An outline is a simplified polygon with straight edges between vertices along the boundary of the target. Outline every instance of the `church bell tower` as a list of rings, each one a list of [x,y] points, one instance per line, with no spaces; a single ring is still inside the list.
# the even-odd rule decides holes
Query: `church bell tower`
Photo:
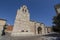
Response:
[[[27,5],[23,5],[20,9],[17,10],[17,13],[14,25],[12,33],[13,36],[17,36],[28,35],[33,34],[31,31],[29,24],[30,26],[30,21],[29,23],[30,19],[30,15],[28,10],[26,6]]]

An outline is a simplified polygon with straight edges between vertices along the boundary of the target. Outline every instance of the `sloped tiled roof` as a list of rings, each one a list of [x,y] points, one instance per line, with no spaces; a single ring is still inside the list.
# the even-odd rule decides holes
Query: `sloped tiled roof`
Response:
[[[9,25],[8,25],[6,30],[8,31],[12,31],[13,30],[13,26]]]
[[[2,20],[7,21],[7,20],[0,18],[0,20]]]

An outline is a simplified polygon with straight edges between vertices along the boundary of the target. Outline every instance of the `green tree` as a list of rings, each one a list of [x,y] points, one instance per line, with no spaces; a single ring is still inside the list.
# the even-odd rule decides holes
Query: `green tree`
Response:
[[[60,14],[58,14],[58,15],[53,17],[53,24],[54,24],[52,28],[54,32],[56,32],[60,33]]]

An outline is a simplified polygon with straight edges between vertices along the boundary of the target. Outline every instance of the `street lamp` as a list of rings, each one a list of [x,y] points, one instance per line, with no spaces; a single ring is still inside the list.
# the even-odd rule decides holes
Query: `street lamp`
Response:
[[[58,5],[55,5],[55,9],[57,14],[60,14],[60,4],[56,4]]]

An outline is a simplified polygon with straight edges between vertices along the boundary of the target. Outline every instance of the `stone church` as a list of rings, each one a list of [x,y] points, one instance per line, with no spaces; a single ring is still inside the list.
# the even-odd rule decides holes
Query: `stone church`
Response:
[[[30,14],[28,9],[26,5],[21,6],[23,7],[19,7],[21,8],[17,10],[17,13],[14,25],[11,35],[15,36],[24,35],[34,35],[43,34],[47,33],[45,31],[45,25],[42,23],[30,20]]]

